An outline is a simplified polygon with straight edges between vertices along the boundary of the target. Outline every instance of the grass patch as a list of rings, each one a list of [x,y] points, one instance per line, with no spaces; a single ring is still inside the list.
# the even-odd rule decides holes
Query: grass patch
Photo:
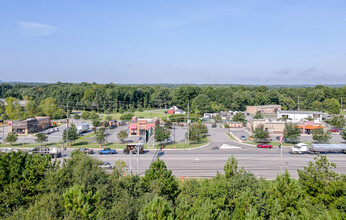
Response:
[[[256,146],[261,143],[266,143],[264,142],[255,142],[247,141],[242,143],[249,144]],[[269,142],[267,143],[273,146],[278,146],[279,144],[279,142]],[[282,146],[293,146],[296,144],[288,143],[284,143],[286,142],[282,143]]]
[[[158,110],[150,110],[141,112],[137,111],[136,111],[132,114],[138,118],[152,118],[157,117],[161,120],[165,118],[167,118],[170,116],[167,114],[163,112],[167,111],[169,111],[164,109],[160,109]],[[120,113],[112,113],[114,114],[109,114],[109,116],[110,116],[115,120],[120,120],[121,115],[124,115]],[[106,116],[107,118],[108,114],[102,114],[101,115],[102,120],[106,120]]]
[[[236,140],[230,133],[226,132],[225,133],[230,139],[235,141]]]
[[[210,142],[209,139],[205,138],[203,140],[197,143],[190,142],[190,145],[187,145],[189,144],[185,142],[183,143],[161,143],[155,144],[155,148],[161,148],[163,146],[164,149],[182,149],[194,148],[202,146],[209,143]],[[151,149],[147,147],[147,143],[145,146],[145,149]],[[174,147],[175,145],[175,148]]]

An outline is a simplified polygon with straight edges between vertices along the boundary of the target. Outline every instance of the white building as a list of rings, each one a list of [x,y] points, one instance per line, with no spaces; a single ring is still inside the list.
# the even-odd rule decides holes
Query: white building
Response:
[[[314,111],[290,111],[280,110],[278,111],[277,112],[277,119],[285,118],[288,120],[292,120],[290,121],[295,122],[306,121],[307,118],[313,118],[315,123],[321,122],[322,120],[322,112]]]

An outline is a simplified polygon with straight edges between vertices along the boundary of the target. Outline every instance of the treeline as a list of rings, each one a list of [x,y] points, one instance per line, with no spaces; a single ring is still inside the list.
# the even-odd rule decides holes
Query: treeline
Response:
[[[168,107],[175,105],[187,111],[188,103],[190,104],[190,111],[198,114],[202,114],[206,112],[218,112],[224,110],[244,111],[247,105],[256,105],[281,104],[283,109],[294,110],[298,109],[298,103],[301,110],[309,110],[326,111],[335,114],[339,114],[341,103],[340,104],[341,97],[344,97],[343,104],[346,104],[346,86],[342,87],[330,87],[319,85],[320,86],[301,88],[280,88],[276,89],[263,86],[231,86],[227,87],[195,86],[182,86],[175,88],[171,88],[160,86],[126,85],[86,83],[75,84],[67,83],[58,83],[54,84],[35,85],[19,84],[1,84],[1,98],[11,97],[22,100],[33,100],[37,106],[43,101],[48,98],[54,99],[57,106],[67,110],[68,104],[70,109],[104,112],[120,112],[146,109],[151,108]]]
[[[7,219],[346,219],[346,177],[333,172],[335,165],[328,162],[325,156],[320,156],[299,172],[299,179],[295,180],[286,172],[273,180],[256,179],[253,174],[246,172],[243,168],[239,169],[235,158],[230,158],[224,167],[224,174],[218,173],[216,177],[209,179],[188,179],[182,182],[174,177],[163,161],[159,160],[154,161],[143,176],[125,174],[126,168],[124,161],[117,161],[114,169],[110,174],[99,167],[102,162],[80,153],[74,153],[72,157],[61,164],[51,161],[50,156],[31,155],[18,152],[12,152],[8,154],[0,154],[0,219]]]

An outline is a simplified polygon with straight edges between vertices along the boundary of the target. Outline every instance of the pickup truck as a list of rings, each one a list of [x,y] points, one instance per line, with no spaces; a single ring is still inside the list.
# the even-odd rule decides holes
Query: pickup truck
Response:
[[[98,153],[100,154],[116,154],[116,151],[114,149],[106,148],[102,150],[99,150]]]

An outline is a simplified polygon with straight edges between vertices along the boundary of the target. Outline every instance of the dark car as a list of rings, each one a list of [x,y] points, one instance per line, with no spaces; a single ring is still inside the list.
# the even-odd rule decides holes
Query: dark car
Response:
[[[102,150],[99,150],[98,153],[100,154],[116,154],[116,151],[114,149],[106,148]]]
[[[130,152],[131,150],[133,154],[136,154],[137,152],[137,144],[135,143],[130,143],[124,148],[123,153],[125,154],[129,154]],[[140,155],[142,153],[144,153],[144,145],[139,145],[139,151]]]
[[[276,136],[276,140],[280,140],[281,138],[281,136]]]
[[[260,144],[259,145],[258,143],[257,148],[272,148],[272,145],[264,143]]]
[[[117,126],[113,124],[109,126],[109,129],[115,129],[116,127]]]
[[[216,128],[217,126],[216,122],[215,124],[214,122],[212,125],[212,128]]]
[[[79,148],[79,152],[80,151],[86,154],[93,154],[94,153],[92,149],[86,148]]]

